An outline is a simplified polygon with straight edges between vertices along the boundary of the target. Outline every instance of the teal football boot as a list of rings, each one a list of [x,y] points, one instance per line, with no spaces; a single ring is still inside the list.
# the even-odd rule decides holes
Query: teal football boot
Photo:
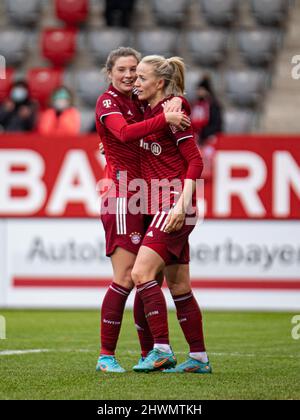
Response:
[[[184,362],[173,368],[164,369],[163,372],[166,373],[192,373],[205,374],[212,373],[212,369],[210,364],[208,360],[207,364],[190,357],[188,357],[188,359]]]
[[[119,364],[114,356],[107,355],[103,355],[99,357],[96,367],[96,371],[99,371],[111,373],[123,373],[126,371]]]
[[[148,353],[147,357],[143,360],[140,359],[139,363],[132,368],[136,372],[145,372],[147,373],[153,371],[161,370],[165,368],[171,368],[175,366],[177,362],[174,353],[168,353],[161,351],[157,349],[153,349]]]

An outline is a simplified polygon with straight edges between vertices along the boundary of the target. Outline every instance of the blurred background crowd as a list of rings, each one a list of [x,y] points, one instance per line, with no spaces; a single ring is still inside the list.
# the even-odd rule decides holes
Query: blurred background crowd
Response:
[[[107,82],[101,69],[109,52],[120,45],[132,46],[145,55],[155,53],[167,56],[178,55],[184,58],[187,68],[186,94],[192,105],[192,121],[201,147],[209,146],[206,151],[208,155],[213,153],[213,145],[219,133],[283,132],[287,133],[300,132],[299,122],[295,116],[299,100],[291,74],[291,57],[300,51],[300,25],[300,3],[295,0],[81,0],[0,0],[0,53],[6,60],[6,79],[0,79],[0,132],[37,132],[43,134],[74,134],[94,132],[94,110],[97,97],[105,89]]]

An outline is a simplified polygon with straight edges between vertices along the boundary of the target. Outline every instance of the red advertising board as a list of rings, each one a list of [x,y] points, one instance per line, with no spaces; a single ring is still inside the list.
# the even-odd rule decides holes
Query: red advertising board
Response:
[[[99,218],[100,201],[96,183],[104,177],[105,158],[98,151],[99,138],[96,134],[73,137],[42,137],[38,135],[2,134],[0,138],[0,305],[27,307],[97,307],[99,300],[98,292],[94,293],[93,289],[98,288],[103,293],[112,275],[109,259],[105,257],[105,236]],[[300,136],[249,136],[225,136],[220,138],[215,148],[212,167],[211,178],[204,180],[204,191],[200,190],[198,206],[204,209],[205,223],[199,224],[190,237],[191,259],[191,279],[200,303],[209,308],[231,308],[299,310],[300,224]]]
[[[96,184],[103,176],[103,161],[98,150],[99,138],[95,135],[76,137],[43,137],[36,135],[0,135],[0,217],[99,217],[99,205]],[[205,181],[205,217],[211,219],[279,219],[283,220],[300,219],[300,137],[266,136],[225,136],[220,138],[216,148],[211,179]]]

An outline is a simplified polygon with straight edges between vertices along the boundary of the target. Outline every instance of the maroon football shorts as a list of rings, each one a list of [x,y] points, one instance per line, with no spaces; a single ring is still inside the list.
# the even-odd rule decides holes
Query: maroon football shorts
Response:
[[[152,249],[160,255],[167,265],[178,264],[188,264],[190,260],[189,245],[188,238],[195,226],[196,220],[194,216],[193,219],[193,223],[188,225],[187,220],[190,220],[190,216],[186,218],[186,222],[180,230],[169,233],[164,232],[168,212],[161,211],[152,216],[151,218],[143,239],[141,245],[146,246]]]
[[[137,255],[139,249],[145,232],[144,221],[144,214],[138,214],[134,215],[128,212],[128,202],[127,198],[118,197],[114,198],[110,197],[103,200],[101,206],[101,220],[104,226],[106,241],[106,255],[110,257],[118,246]]]

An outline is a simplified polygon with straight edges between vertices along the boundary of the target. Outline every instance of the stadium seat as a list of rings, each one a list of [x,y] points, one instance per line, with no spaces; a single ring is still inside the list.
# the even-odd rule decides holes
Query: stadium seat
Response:
[[[198,67],[191,67],[193,68],[187,67],[185,74],[186,74],[185,79],[185,93],[188,101],[192,102],[196,100],[197,91],[197,87],[199,83],[203,78],[204,76],[208,76],[211,80],[213,88],[215,92],[220,90],[221,86],[221,81],[219,73],[211,70],[209,71],[201,69]]]
[[[7,77],[3,78],[0,78],[0,102],[1,102],[6,98],[7,98],[9,91],[13,83],[14,79],[14,73],[15,75],[14,69],[10,68],[6,68],[5,76]]]
[[[266,87],[267,81],[266,75],[263,71],[247,70],[231,70],[226,73],[225,78],[225,86],[226,94],[228,98],[233,104],[247,107],[253,107],[257,105],[262,100],[264,92]]]
[[[42,108],[44,108],[48,105],[50,97],[54,89],[62,84],[62,72],[60,69],[40,68],[33,68],[28,71],[27,75],[27,79],[29,86],[31,96],[39,102]]]
[[[94,108],[98,97],[101,94],[107,89],[108,83],[104,74],[102,74],[100,70],[96,69],[97,70],[80,70],[76,72],[75,77],[75,83],[77,94],[86,105]]]
[[[175,31],[170,29],[153,29],[151,30],[143,30],[138,32],[136,40],[137,48],[143,55],[156,54],[162,55],[168,57],[172,56],[176,54],[177,46],[177,35]]]
[[[248,31],[242,31],[237,34],[237,37],[239,48],[240,53],[247,64],[256,66],[265,65],[269,64],[273,59],[280,42],[280,34],[276,33],[271,30],[263,30],[256,29]]]
[[[14,23],[20,25],[35,25],[39,20],[42,8],[42,4],[41,0],[5,0],[5,7],[6,13],[10,20]]]
[[[63,66],[72,59],[75,53],[76,47],[76,30],[71,28],[72,29],[44,29],[41,40],[42,44],[42,53],[44,57],[51,61],[54,66]]]
[[[4,56],[6,60],[6,64],[9,66],[16,66],[23,62],[26,57],[27,50],[28,44],[27,40],[28,38],[26,31],[22,31],[9,29],[10,30],[4,30],[0,31],[0,54]]]
[[[185,18],[188,4],[188,0],[163,0],[165,1],[157,0],[151,0],[152,8],[155,18],[157,25],[170,25],[175,26],[182,23]]]
[[[239,0],[199,0],[201,5],[201,9],[207,22],[211,24],[216,25],[226,26],[231,24],[235,21],[237,14],[238,8],[238,4]]]
[[[289,7],[289,0],[251,0],[251,7],[253,15],[258,23],[264,25],[274,25],[274,26],[282,24],[286,18],[288,13]]]
[[[195,31],[195,30],[187,32],[187,47],[195,64],[199,64],[203,66],[214,66],[221,63],[224,60],[227,47],[227,41],[228,37],[226,32],[222,31],[207,29],[209,30]]]
[[[252,132],[254,125],[255,118],[255,114],[250,110],[230,109],[226,109],[224,113],[224,129],[225,133],[234,134],[243,133],[247,133]]]
[[[88,6],[89,0],[55,0],[55,4],[56,16],[71,26],[76,25],[82,22],[87,18],[88,12]]]
[[[118,28],[113,29],[95,30],[90,32],[88,35],[88,46],[91,53],[94,59],[95,63],[101,64],[105,63],[107,57],[110,52],[114,49],[122,45],[125,46],[130,44],[130,38],[131,38],[129,30]]]
[[[81,121],[80,132],[83,133],[89,133],[93,126],[95,119],[95,113],[94,109],[88,108],[83,108],[78,111],[80,111]]]
[[[203,75],[203,74],[198,68],[195,68],[191,69],[186,69],[185,86],[185,90],[187,98],[190,102],[193,102],[196,98],[196,96],[197,86],[199,82]]]

